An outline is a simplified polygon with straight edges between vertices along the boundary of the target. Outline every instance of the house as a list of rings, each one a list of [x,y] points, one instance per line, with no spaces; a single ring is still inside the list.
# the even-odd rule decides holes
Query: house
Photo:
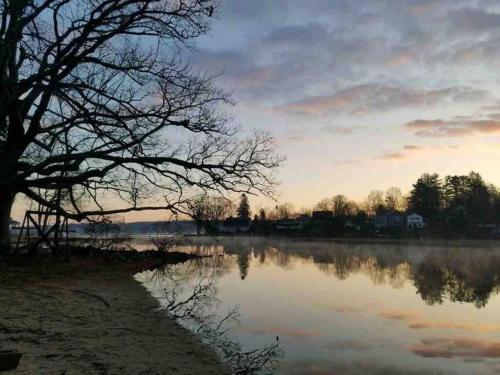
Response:
[[[12,234],[17,234],[20,228],[19,229],[20,224],[18,221],[14,220],[11,218],[9,221],[9,232]]]
[[[220,234],[237,234],[248,233],[250,232],[251,222],[250,220],[242,220],[238,218],[229,218],[218,224],[217,228]]]
[[[350,220],[346,220],[344,224],[344,228],[345,230],[354,231],[361,231],[361,229],[360,225],[356,224],[355,224]]]
[[[500,229],[495,222],[493,222],[485,220],[475,220],[469,222],[470,229],[471,229],[475,232],[480,232],[485,233],[496,234],[500,233],[499,229]]]
[[[333,211],[327,210],[323,211],[313,211],[312,215],[312,219],[314,220],[318,220],[327,221],[333,220]]]
[[[309,215],[305,214],[300,214],[295,220],[303,224],[304,225],[310,222],[311,218]]]
[[[276,230],[283,231],[295,231],[302,230],[304,226],[304,223],[300,221],[296,220],[289,220],[283,219],[285,220],[279,220],[274,223],[274,227]]]
[[[407,228],[413,228],[420,229],[425,227],[426,225],[422,216],[415,213],[411,213],[413,214],[408,215],[406,219],[407,224]]]
[[[403,227],[404,219],[402,215],[398,213],[386,213],[384,214],[376,215],[374,219],[374,225],[375,229],[381,229],[398,228]]]

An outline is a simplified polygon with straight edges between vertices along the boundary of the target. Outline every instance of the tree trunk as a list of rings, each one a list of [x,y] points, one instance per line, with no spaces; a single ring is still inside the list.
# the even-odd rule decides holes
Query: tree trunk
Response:
[[[14,202],[15,194],[8,192],[0,192],[0,255],[10,251],[10,223],[11,213],[12,207]]]

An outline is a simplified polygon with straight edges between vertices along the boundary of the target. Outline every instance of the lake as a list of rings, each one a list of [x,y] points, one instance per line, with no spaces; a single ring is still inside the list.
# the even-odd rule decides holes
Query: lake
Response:
[[[487,374],[500,373],[500,249],[496,244],[467,242],[452,245],[436,242],[407,244],[395,242],[336,242],[235,237],[231,238],[193,238],[190,245],[181,246],[181,250],[215,255],[157,271],[145,272],[136,276],[182,324],[197,332],[216,347],[226,346],[232,348],[226,355],[241,358],[241,353],[250,352],[254,357],[244,359],[268,367],[254,373],[267,373],[271,368],[277,374],[435,374]]]

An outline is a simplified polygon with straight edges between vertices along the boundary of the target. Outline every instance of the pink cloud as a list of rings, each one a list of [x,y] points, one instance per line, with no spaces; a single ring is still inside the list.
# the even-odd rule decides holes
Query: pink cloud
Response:
[[[292,113],[304,115],[322,115],[331,112],[347,112],[353,114],[364,114],[384,110],[392,110],[411,107],[431,107],[438,104],[467,102],[482,99],[487,95],[484,91],[465,87],[449,87],[433,90],[415,89],[379,84],[362,84],[341,90],[331,95],[314,96],[295,101],[289,102],[273,108],[274,111],[282,113]]]
[[[414,132],[415,135],[423,137],[461,137],[484,134],[488,134],[500,132],[500,120],[492,118],[488,119],[474,120],[445,120],[441,119],[431,120],[423,120],[421,119],[409,122],[405,124],[406,128]]]
[[[465,360],[475,359],[479,360],[483,358],[500,358],[500,342],[489,342],[482,340],[477,340],[465,338],[428,338],[420,341],[420,343],[410,346],[409,350],[417,355],[428,358],[461,358]]]
[[[380,313],[379,316],[385,319],[390,320],[403,322],[407,324],[408,328],[416,330],[431,329],[454,330],[459,330],[478,333],[483,333],[500,332],[500,325],[480,323],[470,323],[464,322],[458,323],[446,321],[434,321],[426,319],[416,312],[404,310],[394,310]]]

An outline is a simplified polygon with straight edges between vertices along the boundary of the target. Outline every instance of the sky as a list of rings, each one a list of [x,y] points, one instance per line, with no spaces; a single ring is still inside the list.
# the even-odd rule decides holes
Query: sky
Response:
[[[222,0],[209,33],[198,40],[189,57],[196,70],[220,75],[215,84],[231,93],[236,105],[228,110],[243,130],[265,129],[276,137],[277,151],[288,159],[276,172],[280,182],[278,203],[289,202],[297,208],[310,207],[323,198],[342,193],[359,202],[372,190],[398,186],[406,194],[421,173],[464,174],[472,170],[479,172],[489,182],[500,185],[500,170],[497,164],[500,154],[500,3],[496,0],[258,0]],[[253,208],[274,206],[276,202],[260,197],[250,197]],[[164,213],[135,213],[136,220],[159,219]]]
[[[292,202],[296,208],[311,206],[323,198],[341,193],[361,201],[371,190],[399,186],[405,193],[423,172],[436,172],[443,175],[467,173],[472,170],[480,172],[487,181],[500,185],[500,172],[497,162],[500,152],[500,3],[488,0],[444,0],[434,1],[400,0],[263,0],[259,1],[227,0],[222,2],[209,34],[198,41],[190,59],[196,68],[212,73],[223,73],[216,81],[219,86],[232,92],[236,105],[230,110],[236,122],[246,129],[266,129],[276,137],[278,152],[288,159],[276,173],[281,182],[279,202]],[[253,198],[254,205],[270,205],[269,201]]]

